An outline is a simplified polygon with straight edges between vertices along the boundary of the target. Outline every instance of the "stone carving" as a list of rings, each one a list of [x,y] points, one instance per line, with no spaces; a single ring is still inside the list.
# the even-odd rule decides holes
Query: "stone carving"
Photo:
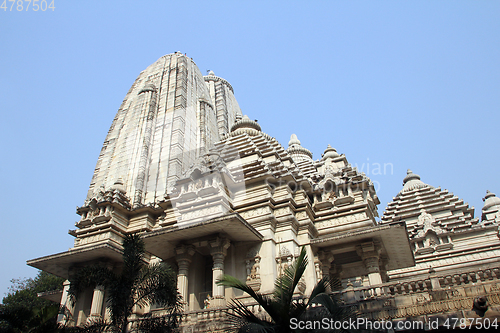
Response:
[[[261,285],[260,270],[260,259],[262,259],[258,256],[252,259],[247,259],[246,262],[247,277],[246,281],[247,285],[251,287],[254,291],[258,291],[259,290]]]
[[[287,247],[284,246],[280,248],[279,256],[282,257],[286,257],[291,256],[291,252],[290,251]]]
[[[422,208],[421,213],[418,218],[418,225],[423,225],[425,229],[426,228],[431,228],[433,222],[434,224],[435,220],[431,214],[427,213],[425,209],[423,209]]]
[[[335,218],[334,218],[324,221],[316,223],[316,226],[318,229],[327,227],[332,226],[336,226],[345,224],[362,220],[366,219],[366,214],[364,213],[358,213],[349,215],[341,217]]]
[[[271,208],[269,207],[260,207],[262,208],[258,208],[250,210],[244,212],[240,212],[240,214],[243,218],[248,219],[255,217],[257,217],[271,213]]]
[[[431,214],[427,213],[425,209],[421,209],[421,214],[419,215],[417,225],[414,231],[413,239],[419,238],[423,238],[427,239],[424,242],[425,247],[434,247],[441,244],[435,235],[443,234],[445,232],[436,222],[434,218]]]
[[[112,239],[116,241],[117,242],[121,242],[121,240],[119,236],[113,233],[109,232],[104,232],[106,233],[102,233],[89,236],[85,237],[80,237],[75,239],[75,246],[79,246],[104,240],[108,239]]]
[[[419,293],[421,294],[418,294],[416,299],[417,303],[424,303],[430,300],[429,299],[429,298],[423,294]]]
[[[298,252],[296,255],[293,255],[289,249],[285,246],[279,246],[279,251],[276,257],[276,262],[278,266],[278,275],[282,275],[287,268],[291,265],[292,265],[294,258],[298,256]]]

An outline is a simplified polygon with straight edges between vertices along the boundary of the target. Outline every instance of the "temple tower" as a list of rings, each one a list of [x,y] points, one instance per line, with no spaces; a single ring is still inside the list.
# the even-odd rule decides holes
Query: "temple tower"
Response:
[[[205,151],[227,133],[236,116],[241,113],[230,84],[225,80],[216,76],[212,72],[204,78],[192,59],[180,53],[174,53],[162,57],[139,74],[122,103],[113,121],[100,153],[87,196],[86,205],[100,190],[110,188],[120,177],[122,181],[125,193],[130,198],[133,208],[153,203],[163,196],[179,177],[184,169],[191,164]]]
[[[403,188],[387,207],[381,220],[382,224],[398,221],[405,221],[408,229],[408,235],[416,261],[416,266],[388,272],[389,277],[394,280],[409,281],[418,278],[427,278],[430,272],[435,276],[441,287],[447,287],[458,281],[461,283],[474,282],[478,279],[476,275],[483,270],[497,268],[500,251],[500,244],[498,240],[498,222],[494,217],[500,201],[493,193],[487,193],[485,200],[485,207],[482,221],[474,217],[474,207],[471,207],[461,199],[446,190],[428,185],[420,180],[420,176],[408,170],[403,182]],[[458,273],[462,280],[454,280]]]

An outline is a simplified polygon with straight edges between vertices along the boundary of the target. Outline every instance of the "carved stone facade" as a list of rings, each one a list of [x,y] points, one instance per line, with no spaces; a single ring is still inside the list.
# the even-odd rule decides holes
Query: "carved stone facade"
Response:
[[[76,211],[82,217],[70,234],[75,237],[75,246],[69,251],[28,261],[30,265],[67,278],[82,266],[101,261],[119,270],[121,259],[121,240],[126,233],[142,233],[148,253],[147,260],[168,262],[178,270],[178,289],[184,300],[183,330],[187,332],[223,331],[224,307],[232,297],[251,304],[248,295],[215,284],[222,274],[234,275],[260,293],[272,293],[275,280],[297,257],[301,247],[305,247],[310,261],[296,293],[307,296],[320,278],[337,276],[342,282],[342,298],[346,306],[357,306],[368,318],[401,320],[411,317],[454,315],[470,306],[475,296],[487,296],[491,305],[498,305],[500,243],[498,237],[500,200],[491,193],[486,195],[481,222],[473,214],[473,209],[448,192],[425,184],[410,171],[404,181],[403,189],[389,206],[379,222],[377,208],[380,203],[371,180],[348,163],[347,158],[328,145],[321,159],[313,160],[311,152],[302,146],[296,135],[292,135],[286,150],[275,138],[263,132],[259,124],[241,113],[229,83],[211,72],[204,78],[192,60],[179,53],[162,57],[140,74],[119,109],[104,143],[84,205]],[[105,291],[98,287],[86,293],[71,311],[71,323],[82,325],[90,318],[105,318],[109,316],[104,305]],[[137,309],[137,318],[148,312],[161,316],[162,308]],[[67,305],[67,283],[60,303]],[[251,305],[256,312],[261,311],[256,305]]]

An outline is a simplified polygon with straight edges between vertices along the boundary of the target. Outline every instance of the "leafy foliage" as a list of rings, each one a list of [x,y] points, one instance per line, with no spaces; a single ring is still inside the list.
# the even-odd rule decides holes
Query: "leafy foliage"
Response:
[[[164,325],[178,326],[182,304],[180,295],[177,291],[176,280],[176,275],[170,266],[160,263],[149,266],[144,263],[145,246],[139,234],[125,236],[123,244],[123,268],[121,273],[117,274],[108,268],[96,265],[82,268],[71,281],[69,293],[73,301],[88,287],[103,286],[107,291],[107,303],[111,313],[111,326],[122,332],[126,332],[128,321],[135,305],[144,306],[155,303],[168,308],[172,317],[164,320]],[[160,323],[159,319],[148,318],[151,320],[151,325],[155,322]],[[105,323],[99,323],[102,327]]]
[[[56,290],[61,290],[64,279],[43,271],[39,271],[38,275],[34,279],[30,278],[26,279],[12,279],[10,283],[14,284],[9,288],[10,292],[4,297],[2,302],[3,306],[10,307],[39,308],[53,304],[52,302],[38,297],[37,293]]]
[[[42,271],[33,279],[13,279],[9,294],[3,298],[2,305],[0,305],[0,332],[48,332],[57,328],[56,319],[59,310],[59,306],[48,300],[40,298],[36,295],[41,292],[63,289],[62,286],[64,279]]]
[[[285,269],[283,275],[277,278],[272,296],[263,295],[255,291],[245,283],[229,275],[225,275],[216,283],[226,286],[232,287],[243,291],[250,295],[266,312],[268,316],[264,317],[257,316],[247,308],[247,306],[238,300],[232,300],[228,313],[230,329],[237,332],[291,332],[290,321],[293,317],[302,320],[320,320],[324,318],[332,318],[336,320],[348,320],[356,315],[352,310],[340,306],[336,300],[326,293],[329,288],[338,286],[339,282],[326,279],[320,280],[307,300],[294,299],[294,292],[307,267],[308,259],[304,247],[296,261]],[[322,306],[312,308],[311,304],[319,304]]]

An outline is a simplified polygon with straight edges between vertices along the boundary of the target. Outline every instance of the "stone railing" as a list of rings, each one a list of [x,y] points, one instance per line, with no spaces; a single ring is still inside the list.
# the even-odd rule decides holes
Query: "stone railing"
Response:
[[[419,292],[426,292],[432,290],[432,284],[430,279],[426,280],[420,280],[405,282],[392,282],[375,285],[358,287],[349,286],[345,289],[341,291],[333,292],[333,294],[340,295],[342,300],[346,303],[353,303],[382,297],[386,296],[387,297],[399,295],[406,295]]]
[[[224,307],[220,307],[216,308],[201,309],[197,310],[184,312],[181,325],[182,332],[227,332],[227,311],[231,311]],[[258,316],[265,316],[266,313],[261,306],[254,302],[250,303],[245,303],[248,309]]]
[[[495,268],[480,271],[439,276],[431,273],[427,279],[422,279],[406,281],[393,281],[377,285],[357,287],[349,286],[344,290],[333,293],[341,295],[343,301],[347,303],[351,303],[383,297],[398,296],[408,295],[418,293],[427,293],[433,291],[449,289],[453,289],[466,286],[477,286],[491,283],[500,280],[500,269]]]
[[[359,310],[363,316],[373,319],[388,319],[458,312],[471,310],[474,298],[478,296],[487,296],[489,304],[500,309],[500,280],[489,274],[477,273],[477,279],[465,279],[461,276],[453,278],[432,276],[428,279],[402,282],[392,282],[369,286],[359,287],[350,286],[343,290],[332,293],[340,296],[340,300],[347,306],[353,306]]]
[[[500,279],[500,268],[492,268],[490,269],[486,269],[475,272],[462,273],[458,274],[452,274],[440,277],[439,280],[440,285],[442,288],[460,285],[470,283],[486,282],[495,279]]]

